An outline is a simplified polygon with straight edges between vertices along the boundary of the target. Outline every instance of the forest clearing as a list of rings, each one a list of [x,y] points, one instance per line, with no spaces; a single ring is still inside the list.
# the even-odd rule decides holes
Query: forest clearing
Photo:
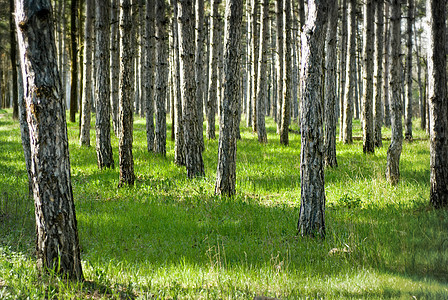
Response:
[[[117,169],[98,170],[94,147],[87,148],[78,146],[78,128],[76,124],[68,124],[73,190],[77,214],[83,271],[86,281],[73,283],[51,275],[38,276],[34,256],[35,226],[33,202],[28,196],[27,178],[18,124],[12,120],[9,111],[2,111],[0,122],[0,200],[0,298],[31,299],[115,298],[120,299],[254,299],[257,295],[282,299],[313,298],[335,299],[358,298],[444,299],[448,297],[447,269],[448,255],[448,210],[434,210],[429,203],[429,140],[404,143],[401,164],[402,181],[396,186],[389,185],[385,177],[387,143],[373,155],[363,155],[361,142],[356,141],[351,145],[337,144],[339,167],[326,169],[326,240],[297,237],[297,220],[300,204],[300,136],[292,133],[289,147],[272,142],[265,145],[259,144],[250,129],[241,127],[242,138],[238,143],[237,178],[237,194],[232,198],[214,195],[218,140],[207,140],[204,155],[205,177],[187,180],[186,171],[173,163],[174,142],[167,140],[167,158],[146,151],[144,119],[135,118],[134,145],[136,182],[134,187],[117,188],[119,178]],[[275,123],[268,117],[267,122],[268,139],[275,139]],[[118,138],[112,138],[114,155],[118,152]],[[360,123],[355,121],[354,136],[360,135]],[[414,136],[424,138],[425,132],[417,130]],[[384,127],[384,136],[390,135],[390,131]]]

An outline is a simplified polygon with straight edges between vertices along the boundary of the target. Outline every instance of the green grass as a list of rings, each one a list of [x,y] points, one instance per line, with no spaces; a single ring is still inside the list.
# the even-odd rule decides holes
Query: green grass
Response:
[[[27,197],[27,181],[18,127],[9,110],[0,117],[0,299],[134,298],[187,299],[252,299],[258,295],[288,299],[307,298],[368,298],[437,299],[448,298],[448,210],[432,210],[429,204],[429,144],[427,140],[404,143],[401,161],[401,181],[396,187],[390,186],[384,178],[388,141],[372,155],[363,155],[360,140],[351,145],[337,144],[339,168],[326,170],[326,214],[327,238],[323,240],[296,237],[296,227],[300,203],[300,135],[290,134],[290,147],[279,146],[272,119],[267,119],[268,145],[260,145],[251,131],[242,126],[242,140],[238,142],[237,167],[237,196],[230,198],[214,196],[213,192],[217,163],[217,140],[205,141],[204,163],[206,176],[200,179],[188,180],[184,169],[173,164],[174,144],[168,140],[166,158],[147,152],[143,119],[135,118],[134,149],[136,187],[118,189],[118,170],[97,170],[95,147],[81,149],[78,145],[78,124],[68,124],[73,188],[78,221],[85,283],[67,282],[51,275],[39,275],[35,266],[33,201]],[[113,136],[114,160],[118,166],[118,140]],[[414,125],[415,136],[424,137],[424,132],[417,130],[417,119]],[[360,135],[359,122],[355,122],[355,135]]]

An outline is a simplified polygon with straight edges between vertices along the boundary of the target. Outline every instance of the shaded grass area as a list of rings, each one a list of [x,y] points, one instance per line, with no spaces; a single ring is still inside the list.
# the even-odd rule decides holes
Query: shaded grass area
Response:
[[[69,136],[73,186],[78,222],[84,272],[87,281],[83,283],[66,282],[51,275],[40,276],[35,267],[33,201],[28,198],[27,181],[18,125],[12,121],[9,112],[0,121],[0,298],[22,298],[43,299],[87,298],[236,299],[252,299],[258,295],[289,299],[305,297],[318,298],[437,298],[448,298],[448,212],[444,210],[435,211],[429,207],[429,141],[419,141],[404,144],[401,165],[402,180],[398,186],[392,187],[385,181],[384,174],[388,142],[373,155],[363,155],[361,141],[350,145],[337,144],[339,168],[326,170],[327,207],[326,212],[327,237],[324,241],[297,237],[296,228],[300,203],[300,135],[290,133],[290,147],[279,146],[272,120],[267,120],[269,144],[260,146],[251,130],[241,127],[242,140],[238,142],[237,196],[233,198],[214,196],[213,191],[217,162],[217,140],[205,142],[204,162],[206,174],[204,178],[187,180],[185,170],[173,164],[174,146],[168,139],[166,158],[147,152],[143,119],[135,118],[134,154],[137,179],[135,187],[118,189],[118,170],[97,170],[95,148],[79,148],[78,143],[78,126],[69,123]],[[113,136],[114,160],[118,166],[118,140]],[[359,132],[359,122],[355,122],[355,132]],[[425,133],[414,130],[418,136]]]

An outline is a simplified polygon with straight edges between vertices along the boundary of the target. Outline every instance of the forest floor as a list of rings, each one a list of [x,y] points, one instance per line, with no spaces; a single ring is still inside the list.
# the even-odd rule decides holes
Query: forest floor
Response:
[[[18,123],[11,120],[11,111],[7,110],[0,122],[0,299],[99,299],[104,298],[131,299],[135,298],[176,299],[250,299],[268,297],[283,299],[312,298],[338,299],[356,298],[448,299],[448,210],[433,210],[429,204],[429,142],[415,120],[414,137],[424,139],[409,143],[404,141],[401,159],[401,180],[397,186],[388,185],[384,175],[389,140],[371,156],[363,154],[361,140],[349,145],[337,144],[338,168],[325,170],[326,210],[326,240],[297,237],[296,229],[300,204],[300,135],[290,133],[290,146],[280,146],[272,118],[267,118],[268,145],[260,145],[251,130],[242,125],[237,157],[237,196],[230,198],[213,195],[216,172],[218,140],[206,140],[203,154],[206,177],[192,180],[186,179],[186,170],[173,164],[174,144],[169,138],[171,124],[168,120],[167,158],[146,151],[145,120],[136,116],[134,124],[134,153],[136,180],[135,187],[118,188],[118,168],[111,170],[98,170],[96,162],[94,127],[91,132],[91,148],[78,147],[78,124],[68,123],[73,189],[77,215],[85,283],[67,282],[49,274],[40,277],[36,269],[34,250],[34,203],[28,196],[27,180]],[[113,137],[114,160],[118,167],[118,139]],[[359,121],[355,121],[355,135],[361,136]],[[390,136],[390,130],[384,128],[384,136]]]

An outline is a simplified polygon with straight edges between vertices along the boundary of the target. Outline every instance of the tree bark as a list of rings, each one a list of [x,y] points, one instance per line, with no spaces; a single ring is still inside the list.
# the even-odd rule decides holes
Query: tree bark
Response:
[[[382,91],[383,77],[383,49],[384,45],[383,41],[384,21],[384,0],[377,0],[375,3],[376,7],[376,11],[375,42],[375,50],[374,75],[373,93],[374,99],[374,127],[375,147],[382,147],[382,132],[381,132],[383,120],[382,121],[383,111],[383,107],[382,103],[383,97]]]
[[[245,109],[246,116],[246,127],[252,127],[252,79],[251,75],[252,65],[252,60],[251,41],[252,37],[251,32],[251,27],[252,25],[250,21],[251,1],[247,0],[246,3],[246,21],[247,25],[246,40],[246,53],[247,51],[246,60],[246,111]]]
[[[402,111],[401,90],[401,69],[400,58],[401,46],[400,35],[401,17],[400,15],[401,11],[400,4],[401,0],[393,0],[390,5],[391,37],[391,72],[390,81],[391,93],[390,97],[391,115],[391,127],[392,131],[391,142],[387,152],[387,164],[386,175],[387,179],[391,184],[395,185],[399,182],[400,174],[399,165],[402,148],[403,133],[402,132]]]
[[[224,94],[222,108],[223,109],[220,124],[217,176],[215,187],[215,194],[224,194],[230,196],[235,195],[236,171],[237,137],[237,131],[239,127],[238,118],[239,111],[240,87],[241,47],[241,30],[243,10],[242,0],[230,0],[226,2],[226,21],[224,47]]]
[[[119,120],[120,124],[119,145],[119,163],[120,171],[119,186],[128,185],[133,185],[135,177],[134,172],[134,166],[132,149],[133,137],[133,112],[132,108],[134,91],[133,81],[134,77],[132,65],[134,54],[134,48],[132,35],[127,34],[133,30],[133,21],[131,11],[131,0],[120,0],[120,15],[119,19],[120,35],[120,61],[119,108]]]
[[[344,137],[343,129],[345,128],[344,119],[345,104],[346,78],[347,71],[348,43],[348,17],[351,16],[347,8],[347,0],[342,0],[342,10],[341,33],[341,37],[340,46],[341,50],[340,55],[339,81],[339,87],[340,93],[339,97],[340,99],[339,103],[340,107],[340,136],[339,138],[342,142]]]
[[[195,0],[195,26],[196,30],[195,41],[196,46],[195,59],[195,67],[196,89],[196,95],[199,131],[198,135],[200,146],[202,151],[204,151],[203,124],[203,105],[204,87],[203,64],[204,40],[204,0]]]
[[[111,0],[111,22],[110,29],[111,27],[110,49],[110,82],[111,88],[110,95],[111,95],[110,99],[111,114],[114,132],[115,136],[119,137],[120,130],[119,125],[119,77],[120,71],[119,42],[120,38],[119,33],[119,6],[118,0]]]
[[[438,0],[426,0],[426,6],[429,32],[428,61],[428,91],[430,118],[430,202],[436,209],[448,206],[448,139],[447,135],[448,121],[447,77],[446,64],[446,1]]]
[[[155,50],[155,33],[154,29],[155,21],[155,0],[146,0],[146,7],[145,34],[144,42],[145,44],[145,59],[144,72],[145,76],[144,85],[146,99],[144,99],[145,103],[146,128],[147,144],[147,150],[152,153],[154,149],[154,80],[154,73],[156,61]],[[174,33],[173,38],[174,40]]]
[[[419,43],[417,43],[417,31],[415,30],[414,40],[415,39],[416,48],[417,70],[417,77],[419,92],[420,117],[421,118],[420,123],[420,128],[423,130],[427,129],[426,128],[426,99],[424,89],[425,88],[422,83],[421,75],[422,71],[421,72],[422,59],[420,56],[422,42],[421,39],[422,32],[420,31],[418,35],[419,39]],[[414,24],[414,30],[415,28],[415,22]]]
[[[280,133],[281,131],[282,107],[283,103],[283,78],[284,66],[283,61],[284,57],[283,53],[284,49],[283,34],[283,0],[277,0],[275,9],[276,9],[276,56],[276,66],[277,100],[277,105],[276,109],[277,115],[276,114],[277,126],[277,132]]]
[[[289,138],[288,134],[291,115],[291,92],[292,88],[291,83],[291,67],[292,69],[291,60],[291,48],[292,44],[291,39],[291,0],[283,0],[283,28],[282,32],[283,36],[283,82],[282,84],[283,92],[282,111],[280,123],[280,144],[287,146],[289,143]]]
[[[298,223],[298,231],[303,236],[316,236],[325,237],[325,199],[323,153],[323,140],[322,119],[323,109],[322,105],[323,101],[322,84],[322,65],[323,51],[325,43],[325,24],[327,20],[328,11],[327,0],[309,0],[307,21],[302,36],[302,50],[304,63],[301,64],[302,68],[302,93],[301,97],[302,101],[301,130],[301,200],[300,213]]]
[[[353,113],[354,93],[356,82],[356,13],[356,0],[350,0],[349,3],[348,13],[349,15],[348,35],[348,39],[347,62],[348,68],[346,68],[346,78],[348,79],[348,83],[347,87],[343,90],[344,96],[343,104],[344,106],[342,129],[342,139],[343,143],[348,144],[352,144],[352,125]]]
[[[178,5],[179,44],[180,48],[180,64],[181,84],[182,108],[184,124],[184,138],[186,154],[186,162],[187,176],[191,178],[205,175],[201,147],[199,140],[199,130],[196,95],[196,88],[194,72],[194,14],[192,10],[192,0],[179,0]]]
[[[49,0],[26,1],[18,0],[16,4],[16,20],[24,85],[28,127],[31,139],[31,164],[36,221],[36,247],[37,265],[40,270],[53,270],[62,276],[77,280],[83,279],[80,255],[76,216],[72,193],[65,108],[61,94],[61,83],[57,66],[57,56],[53,28],[53,11]]]
[[[257,104],[258,106],[257,92],[258,86],[257,81],[258,77],[259,55],[258,49],[259,37],[258,25],[257,19],[259,2],[256,0],[251,0],[251,10],[250,14],[251,30],[252,37],[251,38],[251,51],[252,53],[251,72],[252,104],[252,126],[253,132],[257,132],[258,128],[257,119],[258,121]]]
[[[78,55],[77,32],[77,22],[78,0],[71,0],[71,28],[70,32],[71,44],[71,78],[70,101],[70,122],[76,122],[76,116],[78,101],[77,93],[78,85],[77,86],[78,78]]]
[[[412,48],[413,30],[414,16],[414,0],[407,0],[408,4],[407,23],[407,44],[406,67],[406,85],[405,108],[405,124],[406,122],[405,131],[405,140],[411,141],[413,137],[412,128],[412,117],[413,113],[412,102],[412,63],[413,59]]]
[[[383,67],[384,71],[383,82],[383,92],[384,114],[384,125],[389,128],[391,124],[390,109],[390,93],[389,89],[390,69],[390,21],[389,23],[390,8],[389,1],[384,1],[385,20],[384,33],[384,52]]]
[[[257,115],[256,130],[258,137],[258,141],[261,143],[267,143],[267,135],[265,125],[265,105],[267,94],[267,71],[268,49],[268,31],[269,13],[268,8],[269,5],[268,0],[263,0],[261,11],[261,15],[260,38],[259,52],[258,59],[258,77],[256,81],[257,85],[257,91],[254,103],[257,103],[254,107]]]
[[[329,20],[326,47],[327,51],[326,58],[325,94],[325,142],[325,153],[324,155],[325,165],[329,167],[337,167],[336,148],[336,141],[337,113],[336,109],[337,93],[337,34],[338,12],[336,9],[331,9],[329,15]],[[336,7],[338,1],[334,0],[330,0],[328,5],[331,7]]]
[[[9,20],[10,24],[10,56],[12,75],[12,92],[13,114],[13,119],[16,120],[19,118],[18,97],[18,83],[17,85],[18,77],[17,69],[16,48],[16,34],[13,14],[14,10],[14,0],[9,0],[10,8]]]
[[[94,0],[87,0],[85,8],[86,8],[86,19],[84,31],[84,59],[83,96],[83,100],[81,116],[80,145],[90,147],[91,110],[92,88],[92,45],[93,39],[92,32],[94,20],[94,8],[93,10]]]
[[[363,153],[374,153],[375,147],[374,125],[373,112],[373,92],[374,54],[374,50],[373,46],[374,40],[374,26],[375,8],[373,0],[366,0],[364,7],[364,24],[363,45],[364,73],[363,79],[364,83],[362,111],[363,115]]]
[[[209,77],[209,84],[207,102],[207,139],[215,139],[215,118],[217,107],[217,86],[218,76],[217,72],[218,58],[218,38],[219,40],[218,29],[219,16],[218,7],[221,0],[211,0],[210,37],[210,42]]]
[[[98,166],[100,169],[107,168],[114,168],[114,163],[110,135],[110,79],[109,58],[109,44],[110,40],[109,27],[109,0],[96,0],[95,27],[96,40],[95,43],[95,66],[96,70],[95,83],[96,121],[96,146]]]
[[[157,60],[155,101],[156,105],[155,117],[156,121],[155,132],[154,151],[166,157],[166,111],[165,107],[167,98],[168,85],[167,87],[168,77],[168,37],[167,33],[168,19],[166,16],[166,8],[164,0],[156,0],[156,42],[157,40],[156,49],[156,60]]]

